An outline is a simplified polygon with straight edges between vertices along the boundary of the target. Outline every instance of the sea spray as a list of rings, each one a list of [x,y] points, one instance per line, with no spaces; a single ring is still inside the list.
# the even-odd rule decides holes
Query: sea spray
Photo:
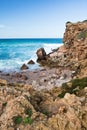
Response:
[[[39,68],[39,67],[38,63],[36,63],[36,59],[37,59],[36,53],[37,49],[41,48],[42,46],[45,49],[47,54],[53,50],[51,49],[55,49],[62,45],[62,39],[0,39],[0,71],[19,71],[21,66],[25,63],[26,65],[28,61],[32,59],[36,64],[34,65],[29,65],[29,69],[31,70]]]

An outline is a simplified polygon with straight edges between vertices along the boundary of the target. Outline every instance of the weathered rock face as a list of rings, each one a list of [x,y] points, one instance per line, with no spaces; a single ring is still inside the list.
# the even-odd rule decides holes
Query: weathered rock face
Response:
[[[59,98],[58,96],[61,91],[60,88],[56,88],[52,90],[48,91],[36,91],[32,89],[32,86],[25,84],[26,85],[20,84],[4,84],[3,79],[1,83],[0,81],[0,130],[29,130],[27,129],[32,130],[86,130],[87,128],[87,87],[84,87],[81,91],[78,97],[74,94],[72,94],[66,93],[64,97],[65,98]]]
[[[49,55],[48,60],[47,58],[47,63],[45,63],[49,66],[56,67],[71,68],[69,69],[76,71],[76,73],[82,76],[86,76],[87,72],[87,71],[83,71],[87,69],[87,21],[82,21],[84,22],[79,22],[75,23],[67,22],[66,25],[66,29],[64,34],[64,38],[63,39],[64,45],[60,47],[59,48],[58,50],[50,54]]]
[[[77,23],[66,23],[66,29],[64,34],[63,43],[64,41],[64,46],[69,49],[72,48],[74,51],[75,52],[77,51],[74,49],[80,50],[81,48],[81,52],[85,47],[83,46],[86,46],[87,48],[87,22],[79,22]]]
[[[64,39],[63,37],[64,44],[66,48],[71,48],[72,46],[76,46],[77,43],[83,44],[81,43],[86,41],[85,40],[87,41],[87,22],[83,22],[73,23],[67,22],[66,25],[66,29],[64,35]]]
[[[75,69],[80,72],[84,69],[86,68],[87,64],[87,21],[82,21],[84,22],[72,23],[67,23],[66,25],[66,29],[64,35],[63,42],[64,40],[64,45],[67,51],[65,52],[67,52],[66,55],[67,53],[66,60],[70,63],[71,63],[72,68]]]
[[[64,45],[67,50],[67,52],[69,51],[68,55],[69,57],[78,61],[78,60],[82,60],[87,58],[87,22],[80,22],[76,23],[72,24],[74,23],[67,23],[66,26],[66,32],[65,30],[63,41],[64,41]]]
[[[69,57],[71,57],[73,59],[78,60],[76,61],[87,59],[87,22],[80,22],[76,23],[72,24],[74,23],[70,23],[66,24],[66,30],[64,34],[64,38],[63,39],[65,48],[67,48],[67,53],[69,50]]]
[[[45,48],[42,48],[38,49],[36,53],[38,58],[37,61],[45,60],[46,58],[46,53],[44,49]]]

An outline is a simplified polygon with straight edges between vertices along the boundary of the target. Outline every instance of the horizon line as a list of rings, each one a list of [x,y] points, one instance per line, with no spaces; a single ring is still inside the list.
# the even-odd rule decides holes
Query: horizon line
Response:
[[[0,38],[1,39],[64,39],[61,37],[57,38],[53,37],[49,38],[50,37],[47,38],[46,36],[46,38],[44,37],[40,38],[42,37],[38,38],[40,37],[35,38],[37,37],[30,38],[26,37],[27,38],[23,37],[25,38],[18,37],[20,38],[14,38],[16,37],[12,38]]]

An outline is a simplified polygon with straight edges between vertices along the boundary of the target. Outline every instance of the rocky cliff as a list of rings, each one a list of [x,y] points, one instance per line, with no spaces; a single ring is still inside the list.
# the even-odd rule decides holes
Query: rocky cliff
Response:
[[[87,68],[87,22],[86,20],[82,22],[73,23],[69,22],[66,23],[66,28],[63,39],[64,45],[59,48],[55,51],[49,54],[49,56],[45,62],[45,63],[44,62],[43,60],[42,63],[43,64],[46,64],[51,67],[61,67],[70,68],[72,70],[76,71],[77,75],[82,76],[86,76],[87,74],[87,70],[86,72]]]
[[[76,47],[78,42],[80,46],[81,44],[82,46],[82,42],[85,42],[84,45],[87,41],[87,21],[82,21],[84,22],[79,22],[75,23],[67,22],[66,25],[66,29],[64,35],[63,41],[66,48],[71,48],[71,47],[76,45]]]
[[[82,21],[84,22],[73,23],[69,23],[71,22],[66,23],[66,31],[65,31],[63,40],[64,42],[64,47],[65,47],[67,51],[66,52],[66,58],[69,62],[72,65],[70,65],[73,69],[77,69],[77,70],[81,76],[83,76],[87,75],[87,70],[86,72],[87,66],[87,21]]]

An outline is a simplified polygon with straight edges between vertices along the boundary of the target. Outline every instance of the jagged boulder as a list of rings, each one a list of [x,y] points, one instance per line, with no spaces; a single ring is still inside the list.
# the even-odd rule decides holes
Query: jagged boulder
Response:
[[[45,48],[41,48],[39,49],[38,49],[36,53],[38,58],[37,61],[46,60],[46,53],[44,49]]]

